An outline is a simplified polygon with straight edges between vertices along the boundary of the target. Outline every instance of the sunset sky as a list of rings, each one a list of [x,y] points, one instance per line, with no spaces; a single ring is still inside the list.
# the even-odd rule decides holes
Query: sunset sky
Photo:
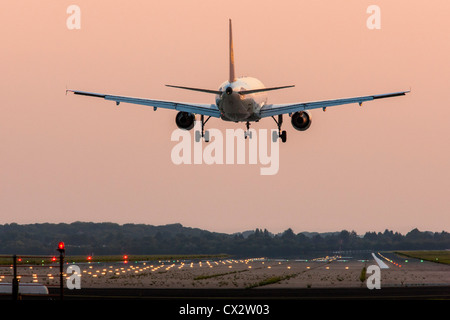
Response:
[[[248,0],[210,1],[205,0],[131,1],[107,0],[18,1],[6,0],[0,5],[0,91],[0,223],[52,223],[80,221],[153,224],[181,223],[185,226],[229,233],[261,228],[277,233],[291,227],[294,232],[354,230],[359,233],[389,229],[404,234],[414,228],[438,232],[450,230],[450,2],[446,0],[428,2],[399,0],[299,1]],[[164,87],[168,84],[215,89],[228,78],[228,18],[233,20],[234,52],[237,76],[255,76],[267,86],[296,85],[292,88],[268,93],[270,103],[300,102],[411,90],[407,96],[369,102],[360,107],[356,104],[311,111],[313,123],[306,132],[295,131],[286,116],[283,129],[287,130],[288,142],[280,145],[280,165],[278,175],[260,176],[260,165],[175,165],[171,159],[176,112],[122,103],[118,108],[112,101],[65,94],[65,88],[112,94],[176,101],[214,103],[214,95]],[[367,29],[367,7],[376,4],[381,10],[381,30]],[[69,30],[67,8],[74,3],[81,9],[81,29]],[[228,129],[245,128],[244,123],[230,123],[211,118],[206,128]],[[274,121],[269,117],[251,126],[255,129],[276,129]]]

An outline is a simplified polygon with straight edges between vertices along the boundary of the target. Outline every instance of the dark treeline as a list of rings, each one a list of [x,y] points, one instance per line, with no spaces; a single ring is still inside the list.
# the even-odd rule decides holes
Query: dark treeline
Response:
[[[387,230],[383,232],[368,232],[363,235],[358,235],[353,231],[343,231],[325,234],[313,233],[301,233],[295,234],[292,229],[288,229],[282,233],[275,235],[266,230],[257,229],[251,232],[232,234],[217,233],[193,228],[184,227],[180,224],[174,224],[162,226],[155,226],[139,224],[128,224],[75,222],[70,224],[48,224],[50,223],[21,225],[15,223],[0,225],[0,254],[55,254],[56,247],[59,241],[65,241],[67,255],[77,255],[94,254],[99,255],[134,254],[215,254],[223,253],[239,256],[256,256],[277,257],[300,256],[307,253],[321,251],[370,250],[417,250],[450,249],[450,234],[444,231],[437,233],[422,231],[414,229],[404,235],[397,232]]]

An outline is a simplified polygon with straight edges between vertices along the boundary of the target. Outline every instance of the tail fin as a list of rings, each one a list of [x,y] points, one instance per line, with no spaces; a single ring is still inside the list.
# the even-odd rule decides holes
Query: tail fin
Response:
[[[232,29],[232,23],[230,18],[229,21],[229,81],[230,83],[235,81],[236,80],[235,75],[234,56],[233,48]]]

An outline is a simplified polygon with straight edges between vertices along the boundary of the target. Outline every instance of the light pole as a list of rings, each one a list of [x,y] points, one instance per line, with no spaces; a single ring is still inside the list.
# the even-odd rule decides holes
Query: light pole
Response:
[[[17,256],[15,255],[13,255],[13,271],[12,290],[12,298],[13,300],[17,300],[18,298],[19,286],[19,282],[17,276]]]
[[[63,300],[63,265],[65,253],[65,247],[64,242],[59,242],[57,250],[60,254],[60,299]]]

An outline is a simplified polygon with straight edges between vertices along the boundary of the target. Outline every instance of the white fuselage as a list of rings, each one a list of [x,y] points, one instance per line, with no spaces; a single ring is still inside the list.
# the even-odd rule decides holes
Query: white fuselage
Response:
[[[226,81],[220,86],[219,90],[223,92],[222,94],[216,96],[216,104],[220,111],[222,119],[228,121],[252,121],[260,119],[260,109],[267,103],[267,96],[265,92],[255,93],[244,95],[237,92],[239,91],[261,89],[265,88],[261,81],[255,78],[249,77],[241,77],[232,82]]]

